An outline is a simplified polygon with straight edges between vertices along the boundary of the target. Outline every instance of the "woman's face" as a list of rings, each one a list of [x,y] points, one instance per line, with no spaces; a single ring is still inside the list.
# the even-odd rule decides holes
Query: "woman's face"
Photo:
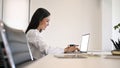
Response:
[[[49,16],[44,18],[43,19],[43,20],[38,23],[40,23],[37,29],[40,30],[40,29],[45,30],[45,28],[49,25],[50,17]]]

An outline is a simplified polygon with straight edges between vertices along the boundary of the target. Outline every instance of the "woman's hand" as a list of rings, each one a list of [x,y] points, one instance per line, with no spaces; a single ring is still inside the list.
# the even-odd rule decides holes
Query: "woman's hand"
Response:
[[[69,53],[77,51],[80,51],[79,48],[76,47],[79,45],[71,45],[73,46],[70,45],[64,49],[64,53]]]

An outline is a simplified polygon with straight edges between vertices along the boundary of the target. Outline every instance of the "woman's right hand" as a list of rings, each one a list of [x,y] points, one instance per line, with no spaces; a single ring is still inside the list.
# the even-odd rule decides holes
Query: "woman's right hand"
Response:
[[[76,47],[79,45],[75,45],[71,46],[70,45],[64,49],[64,53],[69,53],[77,51],[80,51],[79,48]]]

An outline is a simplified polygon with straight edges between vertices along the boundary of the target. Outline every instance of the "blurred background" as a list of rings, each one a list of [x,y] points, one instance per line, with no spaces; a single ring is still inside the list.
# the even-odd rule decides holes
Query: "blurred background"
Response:
[[[120,0],[0,0],[0,20],[4,21],[4,23],[13,28],[20,29],[24,31],[25,31],[29,23],[32,16],[36,9],[42,7],[42,8],[46,8],[51,13],[50,20],[50,24],[46,30],[42,32],[43,37],[44,35],[45,41],[49,44],[47,45],[64,48],[65,47],[69,44],[76,44],[80,45],[81,39],[81,35],[88,33],[90,33],[89,48],[88,48],[90,51],[97,50],[109,51],[115,48],[110,40],[112,38],[116,40],[120,37],[120,35],[116,29],[116,32],[113,28],[113,26],[119,23],[120,23],[120,10],[119,5],[120,7]]]

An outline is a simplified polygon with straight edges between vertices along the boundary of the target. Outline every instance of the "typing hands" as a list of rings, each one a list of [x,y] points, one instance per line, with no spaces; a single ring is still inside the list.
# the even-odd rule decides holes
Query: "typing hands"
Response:
[[[64,49],[64,53],[70,53],[78,51],[80,51],[78,47],[77,46],[79,45],[71,44],[69,45],[67,45],[69,46]]]

